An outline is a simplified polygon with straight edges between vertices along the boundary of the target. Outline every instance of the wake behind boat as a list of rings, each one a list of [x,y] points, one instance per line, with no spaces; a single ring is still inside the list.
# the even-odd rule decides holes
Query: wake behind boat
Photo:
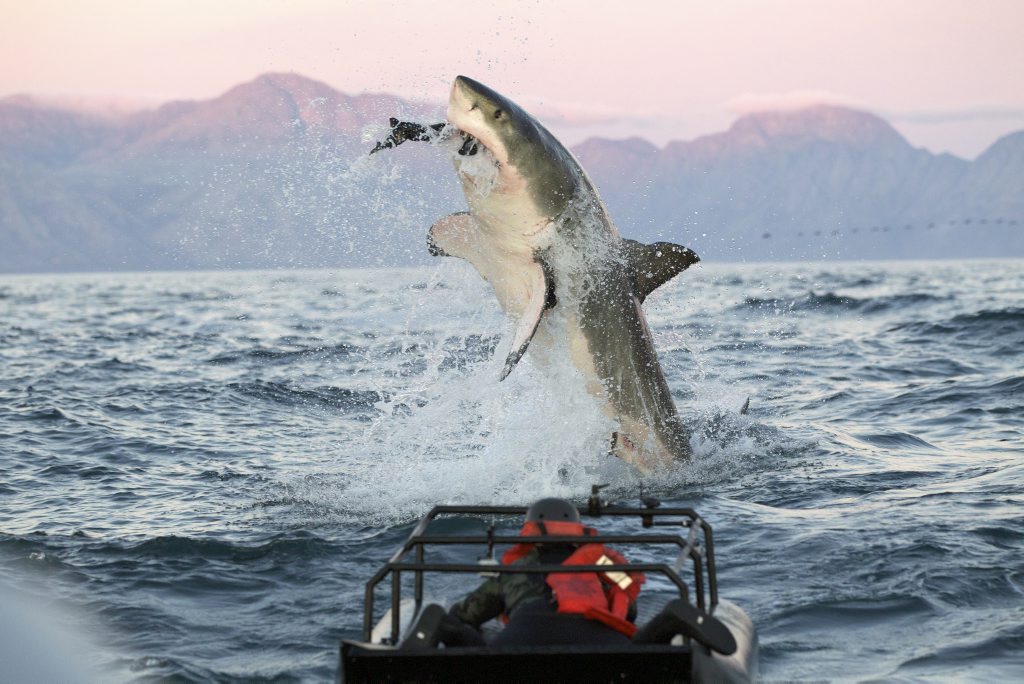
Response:
[[[436,506],[421,519],[400,549],[366,584],[362,639],[341,642],[340,674],[344,682],[511,682],[534,681],[585,682],[748,682],[757,674],[757,635],[750,618],[736,605],[718,596],[712,527],[691,508],[662,508],[654,498],[642,498],[642,508],[604,505],[596,485],[587,506],[575,509],[584,519],[632,519],[645,529],[660,528],[661,533],[603,534],[589,528],[587,537],[563,534],[563,528],[541,529],[526,537],[498,533],[493,522],[485,533],[448,534],[436,532],[439,526],[451,528],[451,518],[507,517],[529,513],[523,506]],[[652,617],[642,624],[628,625],[632,638],[613,645],[588,643],[539,643],[540,639],[514,645],[493,636],[477,645],[452,645],[444,608],[426,599],[442,583],[458,575],[477,574],[483,577],[538,575],[559,577],[566,594],[576,581],[599,577],[610,596],[617,587],[639,589],[645,578],[671,586],[676,596],[659,606],[648,606],[643,591],[631,593]],[[667,553],[670,557],[656,562],[628,563],[613,550],[598,557],[560,563],[508,564],[508,558],[524,545],[524,540],[532,544],[573,545],[581,549],[619,548],[635,556]],[[377,621],[379,590],[389,589],[388,608]],[[499,563],[494,552],[501,547],[511,547]],[[412,597],[402,597],[411,575]],[[453,547],[458,557],[444,553]]]

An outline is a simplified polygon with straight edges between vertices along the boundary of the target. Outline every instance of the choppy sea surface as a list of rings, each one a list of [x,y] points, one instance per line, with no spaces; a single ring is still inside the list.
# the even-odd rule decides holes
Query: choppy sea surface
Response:
[[[1024,677],[1024,261],[712,265],[692,268],[649,299],[645,308],[679,411],[693,431],[694,459],[665,473],[643,479],[603,453],[611,426],[569,368],[543,373],[527,357],[505,382],[497,383],[510,329],[485,286],[465,265],[446,260],[422,269],[0,277],[0,647],[2,655],[85,680],[327,681],[335,677],[337,641],[360,634],[363,585],[433,503],[523,503],[548,494],[583,499],[594,482],[612,482],[608,496],[625,502],[643,491],[700,511],[715,528],[720,592],[749,611],[761,635],[761,674],[767,679],[1013,681]],[[749,394],[750,414],[737,413]],[[648,603],[663,599],[652,586]]]

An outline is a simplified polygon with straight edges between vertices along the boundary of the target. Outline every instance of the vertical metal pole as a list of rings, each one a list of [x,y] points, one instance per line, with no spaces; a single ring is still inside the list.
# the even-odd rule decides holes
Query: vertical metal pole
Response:
[[[375,583],[372,581],[367,583],[364,594],[364,609],[363,632],[363,641],[369,643],[371,639],[372,627],[372,619],[374,607],[374,595]]]
[[[415,614],[418,614],[422,607],[424,583],[424,574],[422,570],[416,570],[415,575],[414,595],[415,601]],[[424,548],[423,544],[417,544],[416,551],[416,562],[421,565],[424,561]]]
[[[398,571],[393,571],[392,576],[391,611],[391,641],[393,645],[397,645],[399,640],[400,616],[400,609],[401,573]]]
[[[715,562],[713,536],[712,530],[710,525],[703,521],[702,522],[703,531],[704,529],[710,597],[710,601],[712,609],[718,604],[717,577]]]
[[[706,608],[703,581],[703,568],[700,554],[697,549],[691,549],[691,557],[693,561],[694,567],[695,591],[697,599],[697,607],[702,611],[706,612]]]

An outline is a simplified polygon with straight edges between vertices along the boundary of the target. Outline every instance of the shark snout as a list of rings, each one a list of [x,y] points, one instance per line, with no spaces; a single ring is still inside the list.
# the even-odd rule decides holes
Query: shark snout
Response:
[[[451,88],[448,107],[447,117],[451,122],[455,119],[460,119],[462,115],[471,111],[475,106],[470,89],[466,87],[466,79],[462,76],[458,76],[454,81]]]
[[[453,81],[450,95],[450,99],[456,97],[457,95],[463,98],[468,98],[473,80],[459,74]]]
[[[468,94],[475,93],[483,93],[489,90],[488,88],[479,82],[471,78],[461,75],[457,75],[454,81],[453,86]]]

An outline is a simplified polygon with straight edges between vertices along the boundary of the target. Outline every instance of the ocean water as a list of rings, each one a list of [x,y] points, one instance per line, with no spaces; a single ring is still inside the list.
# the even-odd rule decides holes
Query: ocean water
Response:
[[[1024,677],[1024,261],[701,265],[651,296],[645,308],[679,412],[693,431],[694,459],[645,479],[603,454],[611,426],[568,367],[540,371],[527,356],[506,382],[497,383],[510,329],[481,280],[463,264],[443,259],[421,269],[320,272],[243,272],[0,277],[0,658],[86,680],[328,681],[335,676],[337,641],[360,634],[363,584],[434,503],[524,503],[547,494],[583,499],[594,482],[610,482],[609,497],[627,502],[643,487],[669,503],[696,507],[715,528],[721,594],[746,608],[761,634],[761,673],[768,679],[1012,681]],[[667,597],[666,589],[650,586],[643,611]],[[750,415],[737,413],[750,395]]]

